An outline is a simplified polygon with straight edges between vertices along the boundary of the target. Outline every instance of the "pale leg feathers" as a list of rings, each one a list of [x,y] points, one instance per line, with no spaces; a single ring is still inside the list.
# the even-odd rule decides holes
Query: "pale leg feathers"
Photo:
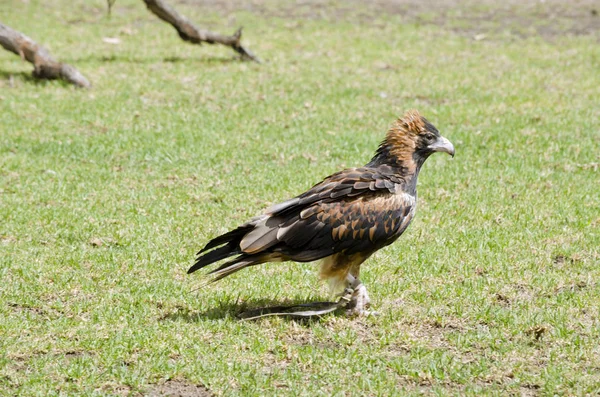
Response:
[[[350,257],[343,255],[333,255],[324,259],[321,265],[321,277],[328,281],[332,295],[342,296],[349,287],[352,291],[352,296],[346,311],[349,316],[376,314],[367,310],[370,305],[370,299],[366,287],[359,281],[360,269],[360,265],[367,257]]]

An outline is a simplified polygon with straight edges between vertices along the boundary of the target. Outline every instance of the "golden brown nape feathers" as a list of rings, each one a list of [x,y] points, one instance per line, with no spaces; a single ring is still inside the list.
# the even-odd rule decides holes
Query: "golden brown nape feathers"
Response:
[[[405,115],[394,122],[386,135],[385,142],[390,145],[392,154],[400,158],[409,159],[415,151],[418,135],[427,133],[425,122],[425,119],[420,116],[418,112],[414,110],[410,110]]]
[[[393,124],[370,162],[362,167],[346,169],[330,176],[301,195],[271,207],[262,214],[233,230],[211,240],[199,253],[195,264],[189,269],[189,273],[227,258],[234,257],[210,272],[216,281],[244,268],[267,262],[297,261],[306,262],[323,259],[321,273],[324,278],[356,287],[350,307],[354,313],[363,313],[369,302],[365,287],[353,281],[358,279],[361,265],[373,252],[395,241],[406,229],[414,217],[416,206],[416,191],[418,172],[425,161],[433,152],[445,152],[454,155],[454,147],[434,126],[416,111],[411,110]]]
[[[441,136],[437,128],[415,110],[408,110],[405,115],[394,122],[388,131],[384,140],[380,145],[372,162],[377,159],[380,162],[406,167],[405,173],[412,173],[418,170],[425,160],[435,151],[444,151],[454,156],[454,149],[451,143],[445,138]],[[430,146],[434,143],[439,140],[437,147]]]

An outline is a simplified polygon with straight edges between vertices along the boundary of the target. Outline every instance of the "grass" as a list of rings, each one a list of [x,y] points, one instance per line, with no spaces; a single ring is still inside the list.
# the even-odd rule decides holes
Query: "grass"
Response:
[[[79,68],[95,85],[87,92],[60,82],[36,82],[29,77],[31,66],[8,52],[0,52],[0,395],[138,395],[166,382],[204,386],[216,395],[579,395],[600,393],[600,284],[600,196],[598,192],[600,61],[597,30],[581,34],[514,34],[492,19],[474,41],[478,21],[458,18],[480,8],[470,4],[441,24],[435,10],[423,11],[423,19],[360,7],[349,10],[334,2],[298,10],[302,18],[274,2],[252,3],[255,7],[228,12],[218,6],[175,3],[176,7],[196,23],[225,33],[245,25],[244,43],[268,62],[261,65],[236,62],[227,48],[184,45],[169,27],[149,14],[139,0],[119,0],[108,19],[102,1],[9,2],[0,5],[2,21],[48,46],[56,57]],[[456,145],[457,157],[432,156],[419,179],[419,210],[416,220],[398,242],[374,255],[363,268],[363,276],[379,317],[354,318],[332,315],[308,322],[274,318],[242,323],[234,318],[243,307],[328,298],[312,264],[267,264],[241,273],[196,292],[201,277],[185,275],[198,249],[209,239],[238,225],[270,204],[298,194],[335,170],[367,163],[392,120],[409,108],[418,108]],[[120,37],[118,46],[103,42],[102,37]],[[576,25],[565,16],[556,26]]]

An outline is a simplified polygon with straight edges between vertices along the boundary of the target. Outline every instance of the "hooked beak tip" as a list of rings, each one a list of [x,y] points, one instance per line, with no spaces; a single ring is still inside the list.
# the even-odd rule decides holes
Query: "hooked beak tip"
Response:
[[[455,149],[452,143],[446,138],[442,136],[440,136],[437,140],[436,142],[429,146],[430,149],[436,152],[444,152],[449,154],[450,155],[454,158],[455,154]]]

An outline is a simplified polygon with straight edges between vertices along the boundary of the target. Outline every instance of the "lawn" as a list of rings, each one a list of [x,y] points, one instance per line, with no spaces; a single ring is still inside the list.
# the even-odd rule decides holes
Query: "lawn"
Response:
[[[244,25],[243,42],[266,62],[259,64],[238,61],[229,48],[182,43],[172,28],[148,13],[140,0],[118,0],[108,18],[104,0],[7,1],[0,3],[0,21],[47,45],[55,57],[77,67],[94,84],[91,90],[76,89],[61,81],[37,82],[30,77],[31,66],[7,51],[0,51],[0,395],[309,395],[596,395],[600,393],[600,77],[600,16],[594,2],[453,2],[378,1],[368,6],[355,2],[215,2],[172,0],[174,6],[196,24],[227,34]],[[186,275],[196,253],[207,241],[261,212],[266,206],[299,194],[337,169],[366,164],[394,118],[412,108],[419,109],[456,147],[455,159],[439,154],[427,160],[419,180],[419,209],[415,221],[399,241],[373,255],[360,273],[379,316],[351,318],[336,314],[303,322],[279,317],[243,322],[235,318],[240,311],[265,305],[330,299],[326,285],[318,281],[317,264],[271,263],[243,271],[216,284],[203,287],[201,274]]]

